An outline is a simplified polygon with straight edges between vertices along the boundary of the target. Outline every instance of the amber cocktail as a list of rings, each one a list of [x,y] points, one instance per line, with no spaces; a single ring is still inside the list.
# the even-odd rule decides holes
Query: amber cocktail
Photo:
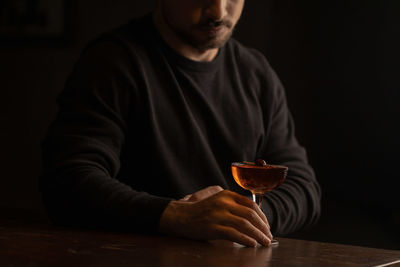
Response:
[[[260,166],[252,162],[233,162],[232,165],[232,174],[236,182],[243,188],[251,191],[253,195],[263,194],[274,189],[283,183],[287,175],[288,167],[284,166],[276,165],[268,165],[268,164]]]
[[[268,192],[278,187],[285,181],[288,170],[288,167],[279,165],[272,165],[266,164],[264,160],[259,159],[255,162],[235,162],[231,164],[232,174],[234,178],[238,185],[247,190],[251,191],[254,203],[255,201],[261,209],[262,200],[264,193]],[[279,242],[276,240],[272,240],[273,245]]]

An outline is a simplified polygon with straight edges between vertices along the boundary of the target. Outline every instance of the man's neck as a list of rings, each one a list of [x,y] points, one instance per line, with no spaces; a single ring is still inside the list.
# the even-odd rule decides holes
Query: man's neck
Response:
[[[157,9],[153,14],[153,21],[157,30],[158,30],[160,34],[166,43],[174,50],[178,53],[187,58],[195,61],[206,62],[210,62],[215,58],[218,53],[219,49],[217,48],[205,50],[200,50],[186,43],[179,38],[176,34],[167,24],[163,18],[161,12]]]

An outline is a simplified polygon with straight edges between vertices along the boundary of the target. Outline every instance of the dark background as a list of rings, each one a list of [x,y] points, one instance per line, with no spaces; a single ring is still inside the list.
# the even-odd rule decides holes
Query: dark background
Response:
[[[398,165],[400,146],[399,136],[400,90],[399,69],[400,55],[400,0],[347,0],[325,1],[264,0],[260,1],[247,1],[243,15],[234,36],[246,45],[255,47],[265,54],[280,77],[287,91],[287,98],[296,123],[298,139],[307,149],[310,161],[314,167],[323,190],[323,211],[321,221],[314,229],[298,234],[294,237],[316,240],[393,249],[400,249],[400,215],[398,195]],[[0,189],[0,206],[4,212],[15,209],[22,213],[45,218],[37,185],[41,170],[40,143],[57,110],[55,100],[85,44],[100,33],[126,22],[131,18],[144,14],[151,9],[155,1],[109,0],[86,0],[82,1],[66,1],[66,31],[54,36],[6,35],[0,33],[0,157],[1,162]],[[0,27],[4,17],[0,7]]]

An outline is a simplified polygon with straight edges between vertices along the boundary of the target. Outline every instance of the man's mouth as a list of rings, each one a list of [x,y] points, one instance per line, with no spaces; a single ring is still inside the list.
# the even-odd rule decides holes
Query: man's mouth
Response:
[[[225,28],[228,29],[233,25],[227,20],[223,20],[217,21],[213,20],[209,20],[201,24],[200,29],[206,32],[210,35],[217,35],[225,29]]]
[[[205,26],[201,27],[201,29],[211,35],[216,35],[220,33],[225,27],[225,26],[220,25],[222,26]]]

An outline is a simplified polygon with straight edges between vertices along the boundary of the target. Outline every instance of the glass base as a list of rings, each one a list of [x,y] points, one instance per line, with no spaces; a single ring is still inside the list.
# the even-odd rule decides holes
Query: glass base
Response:
[[[273,246],[279,245],[279,241],[276,239],[274,239],[272,240],[270,245]]]

